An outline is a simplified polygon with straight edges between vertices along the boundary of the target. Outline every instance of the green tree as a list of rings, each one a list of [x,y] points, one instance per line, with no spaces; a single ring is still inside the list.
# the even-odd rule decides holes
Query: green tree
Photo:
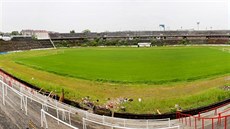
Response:
[[[97,46],[99,44],[95,41],[97,40],[92,40],[88,42],[88,45],[91,46]]]
[[[75,30],[71,30],[70,33],[73,34],[75,33]]]
[[[87,34],[91,33],[92,32],[88,29],[86,29],[82,31],[82,33]]]
[[[13,31],[12,30],[11,35],[19,35],[21,34],[17,31]]]
[[[184,45],[186,45],[190,43],[187,39],[181,39],[183,40],[179,41],[179,44]]]
[[[157,40],[154,38],[152,38],[151,41],[151,45],[153,46],[157,45]]]
[[[36,35],[32,35],[32,39],[35,40],[37,40],[37,36]]]

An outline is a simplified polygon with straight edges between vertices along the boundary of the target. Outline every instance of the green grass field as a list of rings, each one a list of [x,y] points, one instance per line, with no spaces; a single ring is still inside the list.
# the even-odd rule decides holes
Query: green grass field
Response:
[[[27,51],[19,53],[13,53],[5,55],[0,55],[0,67],[17,77],[37,86],[49,91],[56,91],[57,95],[61,93],[61,89],[65,88],[65,97],[81,103],[81,97],[89,96],[93,101],[100,100],[99,105],[104,105],[108,98],[115,99],[122,97],[132,98],[135,101],[123,104],[126,108],[126,112],[135,113],[155,113],[158,108],[162,113],[171,111],[175,104],[179,104],[184,109],[188,109],[206,105],[223,100],[230,97],[230,92],[222,90],[220,87],[230,84],[230,47],[196,47],[166,47],[144,48],[80,48],[64,49],[33,51]],[[142,102],[137,102],[138,98],[142,98]],[[118,109],[117,111],[122,112]]]
[[[189,81],[207,77],[209,76],[230,73],[230,54],[217,49],[207,48],[194,48],[190,47],[186,48],[181,47],[173,48],[167,47],[169,48],[92,48],[70,49],[63,50],[63,53],[58,53],[53,55],[39,56],[26,58],[17,60],[18,63],[61,75],[83,79],[98,81],[109,82],[134,83],[147,83],[160,84],[170,82],[185,81]]]

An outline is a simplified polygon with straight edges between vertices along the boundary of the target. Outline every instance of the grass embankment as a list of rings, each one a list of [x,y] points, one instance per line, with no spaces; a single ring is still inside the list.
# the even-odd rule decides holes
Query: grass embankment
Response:
[[[66,97],[76,101],[81,101],[81,97],[89,96],[94,100],[99,99],[101,104],[105,103],[108,98],[117,98],[122,97],[133,98],[135,101],[124,104],[127,112],[136,113],[155,113],[157,108],[162,112],[168,112],[173,108],[175,104],[179,104],[182,108],[187,109],[210,104],[230,97],[230,92],[221,90],[219,87],[225,85],[230,84],[229,74],[230,68],[230,54],[218,47],[213,48],[203,47],[167,47],[165,48],[91,48],[69,49],[63,49],[43,51],[31,51],[20,53],[14,53],[0,56],[0,66],[14,75],[33,84],[50,91],[56,91],[60,95],[61,88],[65,88],[66,93]],[[136,100],[139,98],[143,98],[141,103]]]

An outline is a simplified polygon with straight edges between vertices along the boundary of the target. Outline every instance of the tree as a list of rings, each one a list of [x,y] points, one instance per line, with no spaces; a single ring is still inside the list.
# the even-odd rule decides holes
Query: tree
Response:
[[[35,40],[37,40],[37,36],[36,35],[32,35],[32,39]]]
[[[71,30],[70,33],[73,34],[75,33],[75,30]]]
[[[91,46],[97,46],[97,42],[94,40],[92,40],[88,42],[88,45]]]
[[[13,31],[12,30],[11,35],[19,35],[21,34],[17,31]]]
[[[152,46],[156,46],[157,45],[157,41],[156,38],[152,38],[151,40],[151,44]]]
[[[91,33],[92,32],[88,29],[86,29],[82,31],[82,33],[87,34]]]

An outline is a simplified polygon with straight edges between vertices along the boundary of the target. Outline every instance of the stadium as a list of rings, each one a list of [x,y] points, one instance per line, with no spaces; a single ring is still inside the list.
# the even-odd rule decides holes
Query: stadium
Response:
[[[21,35],[4,38],[0,39],[0,64],[1,108],[13,124],[8,127],[10,128],[93,128],[111,128],[122,129],[127,128],[131,129],[144,128],[169,129],[186,128],[230,128],[229,104],[230,100],[230,59],[230,31],[224,30],[200,31],[137,31],[103,32],[99,33],[87,31],[80,33],[59,33],[40,31],[36,31],[37,37]],[[21,33],[29,33],[33,30],[25,30]],[[18,123],[17,119],[24,119]]]

